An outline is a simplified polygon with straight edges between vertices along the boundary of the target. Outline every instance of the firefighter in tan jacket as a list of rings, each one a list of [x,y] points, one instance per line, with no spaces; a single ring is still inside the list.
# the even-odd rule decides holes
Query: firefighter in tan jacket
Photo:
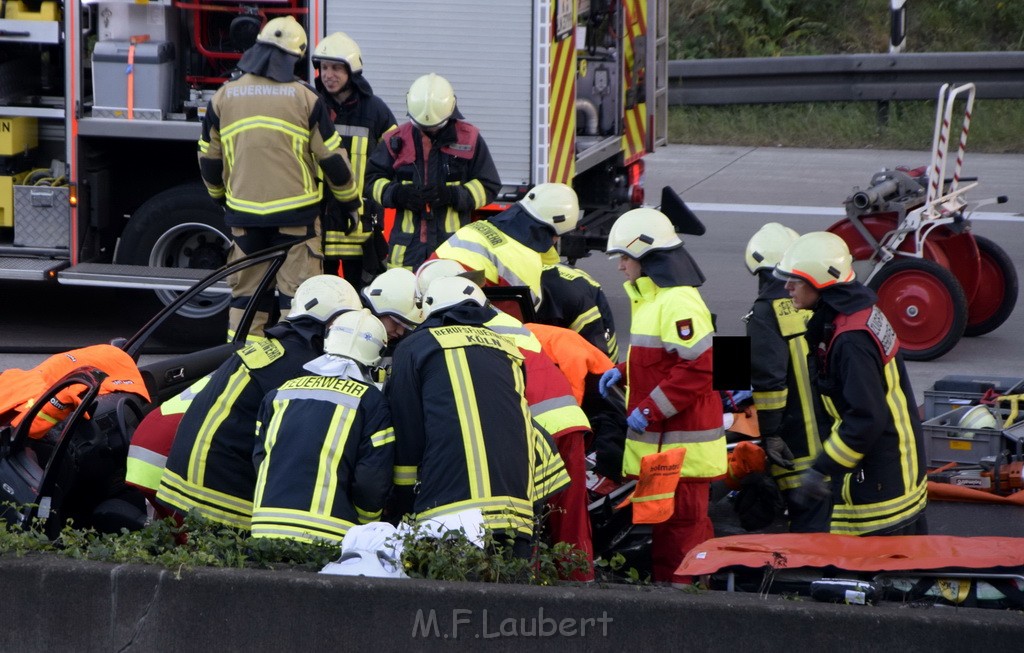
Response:
[[[259,34],[256,44],[245,52],[238,65],[243,75],[224,84],[210,101],[198,144],[200,171],[211,197],[226,208],[225,220],[233,239],[229,262],[283,242],[306,238],[292,247],[276,278],[280,308],[286,313],[296,288],[306,279],[322,272],[319,212],[322,191],[319,184],[320,170],[335,199],[344,203],[359,199],[349,162],[326,107],[316,91],[294,76],[294,68],[308,46],[305,32],[292,16],[271,19]],[[233,333],[244,310],[263,274],[262,266],[240,272],[228,281],[232,289],[229,335]],[[261,335],[272,307],[273,297],[265,297],[251,329],[251,335]]]

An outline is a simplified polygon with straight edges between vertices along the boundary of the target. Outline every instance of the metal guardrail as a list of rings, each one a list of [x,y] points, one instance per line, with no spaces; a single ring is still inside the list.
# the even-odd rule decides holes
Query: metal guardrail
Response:
[[[962,53],[924,53],[868,54],[668,61],[669,105],[709,105],[844,101],[934,100],[942,83],[975,83],[978,97],[993,99],[1024,99],[1024,52],[966,52]]]

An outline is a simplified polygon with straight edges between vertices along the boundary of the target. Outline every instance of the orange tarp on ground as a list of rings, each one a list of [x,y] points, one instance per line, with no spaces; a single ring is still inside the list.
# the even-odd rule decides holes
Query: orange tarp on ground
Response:
[[[1008,496],[1003,496],[971,488],[944,483],[928,481],[928,494],[929,500],[986,503],[1024,506],[1024,492],[1017,492]],[[1024,513],[1020,516],[1024,519]]]
[[[985,569],[1001,567],[1024,567],[1024,538],[1000,537],[964,537],[929,535],[921,536],[870,536],[862,537],[826,534],[786,533],[741,535],[711,539],[688,552],[676,573],[680,575],[693,576],[710,574],[727,567],[740,566],[758,569],[767,566],[789,569],[804,567],[836,567],[843,570],[873,572],[941,569],[950,568]]]

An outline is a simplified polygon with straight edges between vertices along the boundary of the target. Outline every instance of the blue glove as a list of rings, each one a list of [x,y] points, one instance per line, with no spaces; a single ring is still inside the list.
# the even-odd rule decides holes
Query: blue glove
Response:
[[[630,429],[638,432],[643,433],[648,425],[648,420],[639,408],[635,408],[627,418],[627,423]]]
[[[622,377],[622,373],[615,367],[612,368],[603,373],[599,381],[599,392],[604,397],[608,397],[608,388],[617,384],[618,384]]]

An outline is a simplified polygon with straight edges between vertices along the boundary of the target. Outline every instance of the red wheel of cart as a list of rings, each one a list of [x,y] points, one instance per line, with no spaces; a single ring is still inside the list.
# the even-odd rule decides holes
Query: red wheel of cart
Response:
[[[886,263],[867,285],[877,292],[879,299],[878,305],[886,315],[900,339],[904,358],[917,361],[930,360],[940,357],[952,349],[963,335],[968,315],[967,301],[960,283],[949,270],[930,260],[915,258],[901,258]]]
[[[1018,278],[1013,262],[1005,251],[990,239],[975,235],[974,239],[978,247],[980,268],[978,288],[968,307],[968,319],[964,334],[970,337],[982,335],[991,332],[1003,324],[1014,310],[1019,291]]]

